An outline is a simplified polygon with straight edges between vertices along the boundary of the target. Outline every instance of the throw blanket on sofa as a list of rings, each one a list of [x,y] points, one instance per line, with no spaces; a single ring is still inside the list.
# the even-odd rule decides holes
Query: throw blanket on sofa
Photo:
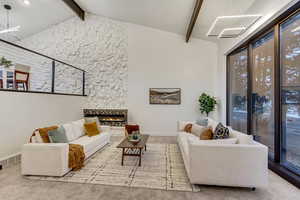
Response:
[[[75,171],[79,170],[84,166],[85,154],[82,146],[77,144],[69,144],[69,168],[72,168],[73,171]]]

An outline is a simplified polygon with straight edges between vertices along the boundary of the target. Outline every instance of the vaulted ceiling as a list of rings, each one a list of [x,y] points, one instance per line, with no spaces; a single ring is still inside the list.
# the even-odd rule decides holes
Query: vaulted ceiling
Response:
[[[117,20],[146,26],[175,33],[185,36],[187,29],[194,7],[196,0],[75,0],[86,12],[111,18]],[[11,19],[11,26],[21,25],[21,31],[16,34],[20,38],[24,38],[41,31],[53,25],[61,22],[76,15],[62,0],[30,0],[31,4],[25,7],[23,0],[0,0],[0,23],[4,22],[6,14],[2,6],[3,4],[8,3],[12,4]],[[206,33],[217,16],[228,15],[251,14],[266,14],[264,13],[256,13],[262,10],[258,8],[271,4],[273,0],[204,0],[200,13],[193,32],[192,36],[206,40],[217,41],[216,38],[207,37]],[[286,2],[291,0],[281,0]]]

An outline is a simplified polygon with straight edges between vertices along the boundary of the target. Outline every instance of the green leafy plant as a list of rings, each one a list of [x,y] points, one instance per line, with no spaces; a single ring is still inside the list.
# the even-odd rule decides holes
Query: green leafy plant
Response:
[[[11,66],[12,66],[12,61],[8,60],[4,57],[3,56],[0,60],[0,66],[3,66],[7,68]]]
[[[209,113],[215,110],[215,108],[217,104],[216,98],[209,95],[205,93],[202,93],[200,97],[199,96],[199,100],[200,110],[202,114],[205,113],[208,118]]]

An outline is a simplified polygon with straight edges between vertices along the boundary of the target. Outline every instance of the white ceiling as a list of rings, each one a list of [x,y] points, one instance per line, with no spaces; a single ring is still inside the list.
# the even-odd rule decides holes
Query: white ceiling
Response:
[[[53,25],[61,22],[73,16],[74,14],[70,8],[68,8],[62,0],[30,0],[31,4],[28,6],[24,5],[22,0],[0,0],[0,24],[6,23],[6,11],[3,7],[4,4],[8,4],[12,6],[11,14],[10,15],[11,27],[20,25],[21,27],[20,32],[17,32],[16,35],[19,38],[24,38],[36,33],[40,32],[45,29]],[[4,34],[3,36],[1,33],[0,37],[6,39]],[[9,38],[13,41],[14,39]]]
[[[86,11],[96,14],[127,22],[138,24],[155,28],[184,35],[186,34],[187,28],[194,8],[195,0],[75,0]],[[255,0],[204,0],[197,22],[193,32],[193,36],[204,39],[212,39],[205,36],[210,26],[218,15],[233,15],[245,13],[255,2]]]
[[[95,14],[118,20],[137,24],[155,28],[183,35],[184,36],[186,32],[194,6],[196,0],[75,0],[85,11]],[[13,5],[12,16],[12,26],[21,25],[21,31],[17,33],[18,37],[23,38],[39,32],[53,25],[61,22],[75,15],[61,0],[31,0],[31,5],[27,7],[22,4],[22,0],[0,0],[0,23],[2,23],[4,12],[2,6],[6,1]],[[207,37],[206,34],[216,17],[224,15],[253,14],[266,14],[264,13],[255,13],[260,8],[270,6],[273,0],[204,0],[198,19],[193,32],[193,37],[214,41],[218,41],[218,39],[213,37]]]

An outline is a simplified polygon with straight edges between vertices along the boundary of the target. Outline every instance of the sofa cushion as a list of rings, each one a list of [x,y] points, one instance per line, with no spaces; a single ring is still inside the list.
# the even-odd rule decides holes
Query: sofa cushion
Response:
[[[236,142],[239,144],[253,144],[254,140],[253,139],[253,135],[249,135],[236,131],[232,129],[230,129],[230,137],[233,138],[237,138],[238,141]]]
[[[95,149],[105,141],[107,140],[107,137],[109,137],[109,133],[107,132],[102,132],[101,134],[91,137],[87,136],[83,136],[71,142],[71,144],[78,144],[83,146],[84,150],[84,151],[87,155],[88,152],[95,151]]]
[[[69,142],[76,140],[78,137],[75,133],[73,129],[73,125],[72,123],[69,123],[61,125],[63,126],[65,130],[66,136]]]
[[[99,130],[102,132],[110,132],[111,131],[111,127],[110,126],[106,126],[102,125],[101,126]]]
[[[189,142],[194,145],[213,145],[230,144],[236,144],[237,142],[237,138],[229,138],[225,139],[209,140],[196,140],[189,138],[188,141]]]
[[[86,120],[83,119],[79,120],[72,122],[73,127],[74,135],[78,138],[84,135],[85,135],[84,129],[84,125],[85,121]]]
[[[191,134],[187,134],[186,132],[179,132],[178,135],[178,140],[180,141],[182,149],[183,149],[183,153],[185,153],[185,156],[189,156],[189,152],[188,139],[189,138],[192,140],[199,140],[199,138]]]
[[[64,130],[63,126],[60,126],[59,128],[52,130],[48,131],[49,138],[52,144],[53,143],[68,143],[68,140],[65,133],[65,128]]]

